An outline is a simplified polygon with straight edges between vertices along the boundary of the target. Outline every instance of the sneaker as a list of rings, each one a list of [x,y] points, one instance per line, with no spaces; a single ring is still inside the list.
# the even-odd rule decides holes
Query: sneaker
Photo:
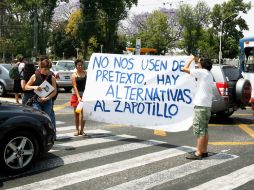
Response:
[[[197,155],[194,154],[196,153],[192,153],[188,154],[185,158],[187,159],[194,160],[201,160],[202,159],[202,155],[197,156]]]

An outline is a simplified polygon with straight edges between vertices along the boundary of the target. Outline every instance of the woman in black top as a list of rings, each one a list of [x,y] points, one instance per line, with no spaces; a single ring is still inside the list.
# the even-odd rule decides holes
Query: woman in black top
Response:
[[[86,72],[84,69],[83,65],[83,61],[78,59],[78,60],[75,61],[76,72],[72,74],[72,85],[73,83],[72,95],[71,99],[70,104],[74,109],[74,120],[76,128],[76,133],[75,131],[74,136],[82,135],[86,135],[84,132],[84,128],[85,122],[83,116],[83,109],[80,114],[76,112],[76,109],[78,105],[82,100],[83,93],[85,89],[86,79]]]
[[[40,86],[45,80],[52,85],[54,89],[52,93],[45,97],[39,97],[35,99],[37,100],[33,102],[32,107],[39,109],[43,111],[49,115],[47,116],[51,116],[52,108],[52,99],[56,94],[56,78],[51,74],[50,69],[52,65],[51,64],[46,58],[45,60],[41,61],[39,66],[39,70],[36,71],[34,75],[30,78],[25,87],[26,90],[35,90],[42,91],[42,89]]]
[[[25,64],[23,73],[23,77],[21,81],[21,86],[24,92],[22,98],[22,104],[25,105],[29,99],[33,97],[34,93],[33,90],[25,90],[25,87],[27,83],[31,77],[35,72],[35,67],[33,63],[28,63],[26,64]]]

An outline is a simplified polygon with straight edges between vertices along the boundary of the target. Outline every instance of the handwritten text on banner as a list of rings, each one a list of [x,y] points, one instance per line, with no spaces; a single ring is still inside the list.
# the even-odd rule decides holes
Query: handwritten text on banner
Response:
[[[88,75],[85,92],[83,98],[85,115],[86,119],[90,119],[107,123],[124,124],[153,129],[158,129],[172,132],[188,130],[192,123],[193,113],[193,96],[195,89],[195,79],[189,75],[181,71],[188,57],[186,56],[174,56],[170,57],[162,56],[149,56],[145,55],[141,56],[129,55],[105,54],[95,54],[91,57],[88,68]]]

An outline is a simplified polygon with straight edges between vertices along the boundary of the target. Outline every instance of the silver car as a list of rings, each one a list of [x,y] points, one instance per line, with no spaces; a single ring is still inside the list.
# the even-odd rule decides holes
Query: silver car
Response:
[[[56,80],[56,81],[58,88],[64,88],[66,92],[69,92],[72,88],[72,82],[71,77],[73,73],[73,70],[69,70],[66,68],[60,65],[52,65],[51,71],[55,74]]]
[[[249,80],[243,79],[238,68],[234,66],[230,65],[218,64],[214,64],[211,71],[212,74],[214,79],[213,95],[212,110],[211,108],[212,114],[213,114],[219,117],[228,117],[234,113],[237,109],[242,108],[243,108],[249,104],[249,101],[251,97],[251,85]]]
[[[9,72],[12,67],[12,65],[10,64],[0,64],[0,97],[4,96],[7,92],[9,92],[13,91],[14,81],[14,80],[9,77]]]

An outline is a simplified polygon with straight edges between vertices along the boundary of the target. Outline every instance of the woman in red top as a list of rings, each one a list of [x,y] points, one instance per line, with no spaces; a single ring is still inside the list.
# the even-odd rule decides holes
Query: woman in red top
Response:
[[[83,111],[82,109],[80,113],[77,113],[76,110],[77,106],[82,100],[83,93],[85,89],[86,79],[86,72],[84,69],[83,65],[83,61],[79,59],[78,58],[75,62],[76,72],[75,71],[72,75],[72,82],[73,86],[71,99],[70,103],[71,105],[74,109],[74,120],[76,128],[76,133],[75,131],[74,136],[82,135],[86,136],[86,134],[84,132],[84,128],[85,122],[83,116]]]

